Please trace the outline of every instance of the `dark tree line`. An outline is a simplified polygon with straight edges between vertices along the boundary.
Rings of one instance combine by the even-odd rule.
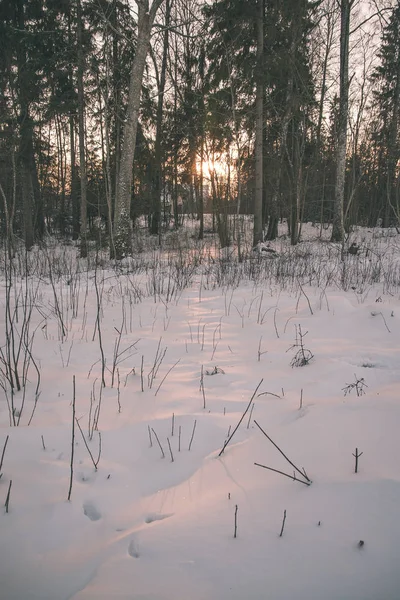
[[[12,246],[16,237],[22,237],[28,250],[48,234],[78,240],[82,257],[86,255],[88,242],[95,239],[109,245],[111,255],[119,259],[131,252],[132,228],[143,215],[151,234],[160,236],[167,227],[179,227],[185,212],[199,219],[198,237],[204,236],[204,213],[211,213],[223,248],[235,238],[240,248],[242,214],[254,214],[254,242],[276,238],[279,219],[287,219],[292,244],[299,242],[303,221],[333,223],[332,239],[340,242],[351,225],[399,224],[400,2],[376,3],[367,17],[358,0],[219,0],[202,4],[195,0],[138,0],[136,12],[127,0],[0,0],[0,225],[3,238]],[[381,31],[378,51],[371,43],[371,26]]]

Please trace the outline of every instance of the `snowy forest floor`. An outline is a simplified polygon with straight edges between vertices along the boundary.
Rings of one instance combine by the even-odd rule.
[[[31,355],[21,345],[20,372],[26,359],[26,389],[12,396],[2,364],[0,399],[0,457],[8,434],[0,482],[0,501],[3,506],[12,480],[8,506],[0,514],[0,599],[5,600],[399,600],[400,474],[400,237],[389,231],[358,229],[348,241],[359,244],[358,255],[342,254],[339,246],[314,239],[319,230],[309,225],[304,230],[305,241],[293,249],[283,237],[271,245],[277,254],[254,253],[242,263],[216,259],[215,242],[195,244],[188,233],[172,234],[165,249],[143,252],[115,268],[104,258],[92,256],[88,265],[76,257],[75,248],[52,245],[14,260],[14,276],[2,272],[0,282],[0,337],[3,350],[7,345],[7,297],[17,345],[25,330]],[[70,483],[73,404],[76,412],[71,499],[67,501]],[[304,335],[305,361],[297,354],[300,331]],[[290,477],[256,466],[255,462],[285,473]],[[260,427],[292,462],[286,460]],[[355,474],[356,447],[361,454]],[[221,457],[220,450],[235,430]]]

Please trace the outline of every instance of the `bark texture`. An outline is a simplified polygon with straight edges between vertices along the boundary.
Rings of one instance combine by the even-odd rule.
[[[263,227],[262,218],[263,196],[263,127],[264,123],[263,118],[263,100],[264,92],[263,77],[264,33],[264,0],[258,0],[257,31],[257,75],[256,98],[256,127],[255,150],[255,190],[254,213],[253,246],[262,241],[263,241]]]
[[[114,215],[114,236],[115,258],[119,260],[131,254],[132,249],[131,242],[132,227],[130,213],[133,177],[133,163],[135,151],[140,104],[142,82],[150,40],[151,30],[156,13],[163,0],[154,0],[150,9],[148,0],[140,0],[138,4],[138,33],[136,49],[131,71],[126,119],[123,132],[123,140]]]
[[[84,54],[82,34],[82,13],[81,0],[76,0],[77,16],[77,62],[78,66],[77,71],[78,111],[79,139],[80,184],[80,254],[83,258],[87,256],[87,186],[86,163],[85,140],[85,117],[84,94],[84,86],[83,82],[84,74]]]
[[[333,226],[331,240],[337,242],[343,241],[344,237],[344,205],[346,162],[348,111],[349,85],[348,75],[349,71],[349,52],[350,20],[351,10],[355,0],[341,0],[341,23],[340,46],[340,88],[337,145],[336,156],[336,174],[333,219]]]

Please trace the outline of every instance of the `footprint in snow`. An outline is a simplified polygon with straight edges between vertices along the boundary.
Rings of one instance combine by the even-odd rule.
[[[137,546],[137,545],[134,539],[132,539],[129,544],[128,549],[128,553],[131,557],[135,558],[139,558],[140,556]]]
[[[298,410],[298,411],[295,418],[298,419],[302,418],[307,415],[307,414],[309,411],[309,406],[305,406]]]
[[[94,504],[90,502],[87,502],[83,504],[83,509],[84,515],[88,517],[91,521],[95,521],[99,520],[102,516]]]
[[[88,474],[83,472],[78,472],[76,475],[76,479],[81,482],[84,483],[90,482],[94,480],[94,476],[92,474]]]
[[[145,523],[149,524],[155,521],[157,521],[165,519],[170,517],[174,515],[170,514],[164,514],[150,513],[145,519]]]

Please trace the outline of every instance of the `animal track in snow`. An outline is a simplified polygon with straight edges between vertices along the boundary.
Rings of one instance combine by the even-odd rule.
[[[145,523],[149,524],[155,521],[163,520],[172,516],[174,515],[170,514],[162,514],[152,513],[148,515],[147,515],[145,519]]]
[[[91,474],[87,474],[83,472],[78,472],[76,475],[76,479],[81,482],[84,483],[90,482],[94,480],[94,476]]]
[[[128,553],[131,557],[135,558],[139,558],[140,556],[140,555],[138,551],[137,546],[134,539],[132,539],[129,544],[128,549]]]
[[[94,504],[90,502],[87,502],[83,504],[83,509],[84,515],[88,517],[91,521],[95,521],[99,520],[102,516]]]

